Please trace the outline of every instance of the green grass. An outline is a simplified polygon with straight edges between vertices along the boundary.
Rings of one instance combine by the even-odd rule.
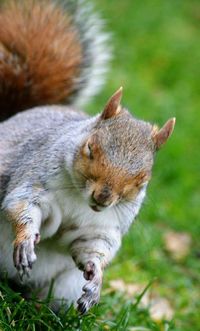
[[[199,257],[200,247],[200,225],[199,214],[200,188],[199,184],[200,154],[199,142],[200,122],[199,118],[200,100],[200,63],[199,22],[200,4],[198,0],[108,0],[101,0],[96,5],[106,19],[108,28],[113,34],[114,58],[107,84],[102,92],[89,107],[91,113],[99,112],[106,100],[122,84],[124,88],[123,102],[136,116],[162,125],[170,117],[176,116],[177,122],[175,131],[169,142],[157,155],[153,173],[153,178],[149,187],[148,196],[136,223],[124,239],[121,250],[105,274],[105,282],[100,305],[91,310],[89,314],[81,318],[72,308],[67,314],[61,311],[57,317],[43,302],[39,310],[33,301],[26,302],[4,283],[0,285],[0,329],[5,330],[128,330],[134,327],[138,331],[142,330],[179,331],[198,331],[200,324],[200,295],[199,291],[200,271],[200,261]],[[151,289],[169,301],[174,311],[173,321],[153,322],[148,309],[141,308],[139,304],[119,293],[109,293],[109,280],[121,278],[126,282],[147,284],[152,281]],[[166,253],[162,235],[169,229],[189,233],[192,238],[192,246],[189,255],[179,262]]]

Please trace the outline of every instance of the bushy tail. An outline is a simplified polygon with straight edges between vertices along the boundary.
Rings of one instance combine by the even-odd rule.
[[[6,0],[0,9],[0,120],[3,120],[19,111],[40,105],[51,104],[73,103],[78,104],[82,103],[97,91],[102,82],[103,75],[106,70],[107,64],[109,57],[108,36],[102,32],[102,22],[99,18],[93,11],[90,5],[84,0],[71,1],[36,0]]]

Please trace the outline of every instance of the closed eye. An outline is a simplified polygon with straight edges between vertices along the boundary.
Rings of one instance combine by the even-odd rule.
[[[95,182],[99,179],[99,177],[92,175],[90,175],[90,179]]]

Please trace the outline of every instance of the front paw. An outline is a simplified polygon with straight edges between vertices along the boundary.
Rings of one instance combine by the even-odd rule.
[[[94,282],[90,282],[84,286],[83,289],[84,293],[81,297],[77,302],[78,306],[77,308],[78,310],[81,314],[85,314],[91,307],[95,305],[99,302],[100,296],[101,284],[95,284]]]
[[[39,241],[40,237],[39,233],[35,233],[37,234],[32,235],[28,238],[21,241],[20,241],[16,239],[15,243],[14,244],[14,249],[13,258],[14,264],[19,273],[20,279],[21,277],[22,280],[25,275],[29,277],[30,273],[30,271],[32,268],[33,263],[35,262],[37,258],[34,250],[35,246]]]
[[[99,271],[95,264],[91,261],[89,261],[86,265],[84,271],[84,275],[85,279],[90,281],[83,287],[83,294],[79,300],[77,301],[78,307],[77,306],[78,311],[82,314],[85,314],[90,308],[98,303],[100,298],[100,294],[102,281],[102,274],[100,269]]]

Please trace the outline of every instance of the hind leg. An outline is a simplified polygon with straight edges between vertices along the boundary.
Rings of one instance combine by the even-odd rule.
[[[50,303],[51,308],[55,311],[59,310],[60,306],[66,305],[66,308],[73,304],[77,307],[77,300],[82,296],[83,292],[82,288],[86,285],[87,282],[83,276],[83,272],[81,272],[78,268],[74,267],[73,269],[67,270],[63,272],[59,275],[56,278],[53,284],[53,290],[52,292],[53,298]]]

